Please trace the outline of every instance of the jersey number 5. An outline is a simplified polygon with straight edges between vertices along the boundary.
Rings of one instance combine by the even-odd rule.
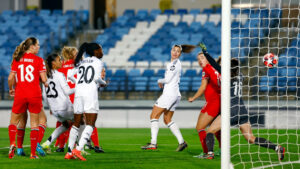
[[[58,97],[58,93],[56,89],[54,88],[56,87],[55,83],[51,81],[49,84],[49,87],[47,89],[46,94],[48,98],[54,98]],[[51,92],[52,91],[54,92]]]
[[[79,74],[81,74],[79,79],[78,84],[80,84],[84,82],[88,84],[92,82],[94,78],[95,72],[93,67],[92,66],[88,66],[85,70],[85,67],[81,66],[79,68]],[[90,74],[90,75],[88,79],[88,74]],[[92,71],[91,72],[91,73],[88,72]]]
[[[26,66],[25,69],[26,73],[24,76],[24,65],[22,65],[24,64],[20,65],[19,64],[18,69],[20,69],[20,73],[21,77],[20,78],[21,82],[24,82],[26,80],[28,82],[32,82],[34,79],[33,70],[34,72],[34,67],[31,65]]]

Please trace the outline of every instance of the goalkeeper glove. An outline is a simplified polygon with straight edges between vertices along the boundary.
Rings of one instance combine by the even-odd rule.
[[[199,45],[203,52],[206,52],[207,50],[207,49],[204,43],[201,42]]]

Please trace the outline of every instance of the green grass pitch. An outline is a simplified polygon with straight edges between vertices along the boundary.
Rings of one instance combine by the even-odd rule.
[[[29,159],[30,150],[28,146],[25,149],[26,157],[20,157],[16,156],[12,159],[8,159],[8,149],[9,141],[7,128],[0,128],[0,169],[19,168],[41,169],[56,168],[86,168],[90,169],[97,168],[128,168],[132,169],[137,168],[198,168],[209,169],[220,168],[220,157],[217,157],[213,160],[203,160],[192,157],[199,154],[202,150],[197,133],[194,129],[181,129],[183,136],[188,144],[188,148],[182,152],[174,152],[178,145],[176,139],[169,130],[164,128],[159,130],[158,141],[158,150],[141,150],[140,147],[150,141],[150,129],[98,129],[100,144],[106,152],[99,155],[90,150],[85,151],[92,153],[86,157],[87,161],[83,162],[78,160],[64,160],[65,153],[53,153],[35,160]],[[256,161],[260,159],[268,161],[270,159],[274,161],[274,164],[278,163],[277,157],[273,151],[262,148],[258,151],[258,147],[254,145],[248,145],[242,137],[232,136],[232,145],[236,144],[240,138],[241,150],[236,146],[232,148],[232,162],[236,164],[235,168],[250,168],[255,166],[268,165],[268,162],[260,163],[256,163],[252,166],[250,162],[252,160]],[[299,138],[295,135],[300,135],[299,131],[293,130],[279,130],[280,136],[278,137],[274,136],[274,139],[279,138],[278,142],[285,146],[287,145],[287,138],[289,138],[289,146],[287,150],[286,160],[295,161],[299,160]],[[24,145],[30,145],[29,134],[30,131],[27,128],[24,143]],[[299,164],[287,165],[283,168],[300,168]],[[274,130],[260,130],[260,133],[278,133]],[[48,137],[53,130],[48,128],[45,134],[44,140]],[[246,153],[241,156],[234,155],[239,151]],[[238,130],[232,130],[232,134],[237,134]],[[251,155],[247,155],[247,152],[251,152]],[[218,142],[215,148],[218,149]],[[272,140],[273,136],[268,139]],[[262,137],[267,135],[259,135]],[[264,153],[269,151],[269,154]],[[298,146],[294,145],[296,142]],[[257,151],[261,153],[254,153]]]

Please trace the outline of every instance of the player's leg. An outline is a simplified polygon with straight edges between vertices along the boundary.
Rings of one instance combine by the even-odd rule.
[[[55,129],[50,136],[42,145],[42,147],[47,149],[47,148],[51,147],[50,146],[53,142],[54,141],[62,134],[66,131],[68,130],[69,126],[68,120],[67,122],[66,120],[62,122],[62,125]]]
[[[263,147],[267,148],[272,149],[278,152],[278,156],[279,160],[283,160],[285,152],[285,148],[279,145],[277,145],[264,138],[256,137],[254,136],[251,128],[251,124],[248,122],[246,123],[242,123],[244,124],[240,125],[240,129],[245,139],[251,144],[255,144],[260,146]]]
[[[198,118],[197,124],[196,125],[196,129],[198,133],[200,141],[202,146],[203,152],[205,154],[200,154],[200,156],[196,156],[200,158],[204,155],[208,153],[207,147],[206,144],[206,133],[205,129],[213,120],[215,118],[209,115],[207,114],[209,113],[203,113],[201,112]]]
[[[209,128],[207,129],[206,142],[207,147],[208,151],[208,154],[206,158],[209,159],[214,159],[214,134],[220,131],[221,129],[221,115],[217,116],[211,124]]]
[[[164,113],[164,122],[168,127],[177,139],[179,144],[178,149],[177,147],[176,151],[183,151],[187,146],[187,145],[183,138],[179,128],[175,122],[173,121],[172,120],[172,116],[173,118],[174,111],[169,111],[167,109]]]
[[[22,113],[16,113],[12,112],[11,114],[10,125],[8,127],[9,135],[10,145],[9,154],[9,158],[13,158],[14,156],[15,151],[16,147],[16,142],[15,144],[17,132],[17,125],[23,116]]]
[[[62,135],[58,137],[54,146],[55,147],[59,147],[62,139],[63,139],[64,136]],[[56,123],[56,128],[58,128],[62,123],[58,121]]]
[[[157,137],[159,129],[159,119],[161,115],[165,110],[165,108],[157,107],[159,106],[154,105],[152,111],[151,116],[150,114],[151,131],[151,143],[147,143],[146,145],[141,147],[141,148],[146,150],[147,149],[157,149]]]
[[[29,158],[38,158],[37,154],[36,156],[36,151],[39,132],[39,113],[31,113],[30,111],[30,119],[31,131],[30,135],[31,145],[31,157]]]
[[[38,124],[39,131],[38,135],[37,146],[36,151],[37,151],[39,155],[43,156],[47,155],[46,154],[43,149],[41,145],[40,144],[44,136],[45,131],[47,123],[47,118],[43,107],[41,111],[39,114],[39,126]]]
[[[98,133],[97,127],[95,125],[93,132],[91,136],[91,140],[94,144],[94,149],[96,153],[104,153],[103,149],[101,148],[99,144]]]
[[[17,136],[17,155],[20,156],[25,156],[25,153],[23,148],[23,144],[25,133],[26,126],[27,122],[27,118],[28,118],[27,112],[23,112],[25,113],[22,113],[22,119],[21,117],[20,121],[18,125]]]

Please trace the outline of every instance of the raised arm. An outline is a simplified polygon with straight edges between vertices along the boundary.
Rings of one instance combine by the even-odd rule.
[[[70,95],[74,93],[75,91],[75,89],[71,89],[67,83],[66,79],[63,74],[60,74],[59,78],[60,84],[62,88],[65,95]]]
[[[212,58],[208,52],[207,53],[207,49],[205,45],[206,44],[200,43],[200,45],[199,45],[202,50],[203,53],[206,58],[210,64],[211,65],[221,74],[221,67],[215,60],[214,58],[213,60],[213,56]]]

